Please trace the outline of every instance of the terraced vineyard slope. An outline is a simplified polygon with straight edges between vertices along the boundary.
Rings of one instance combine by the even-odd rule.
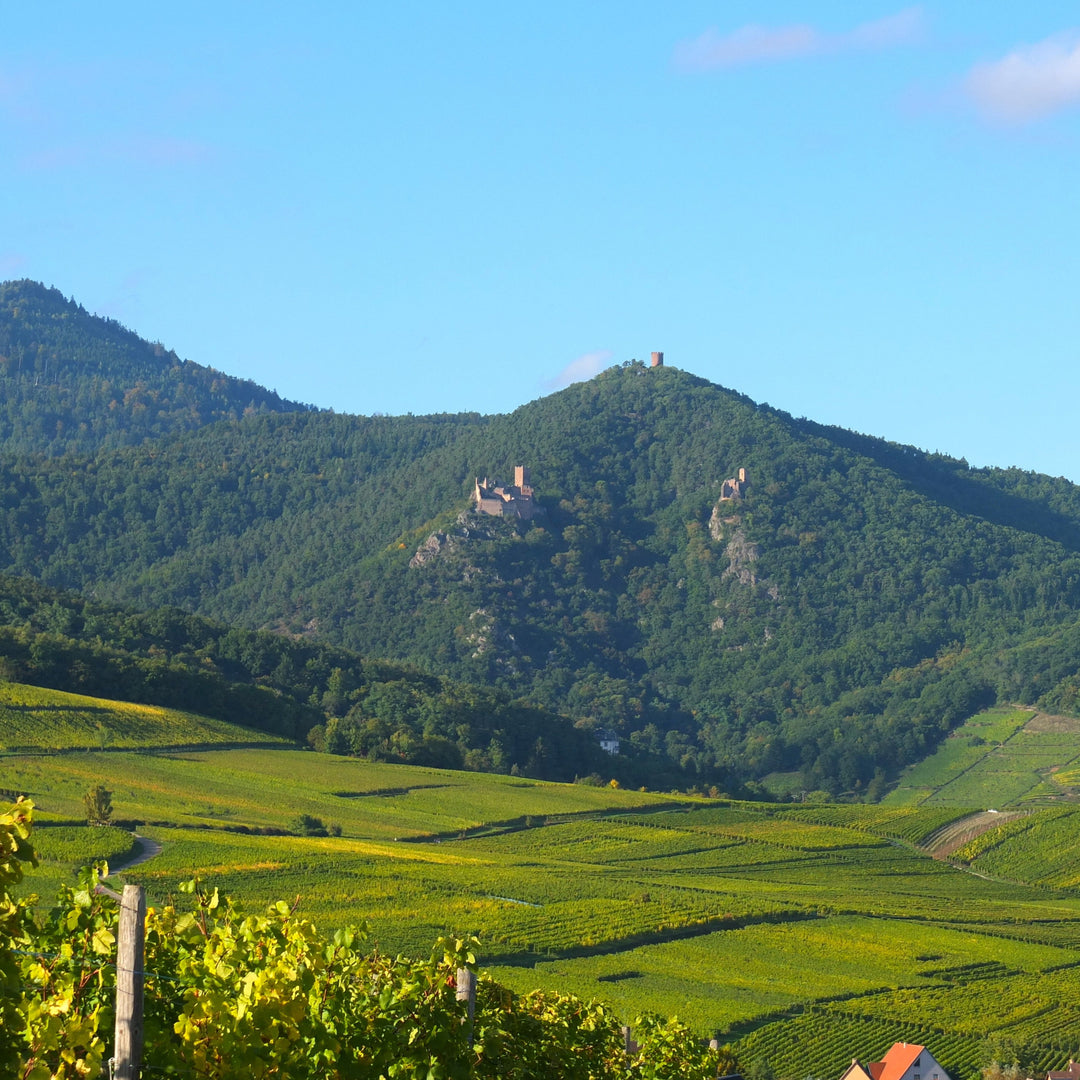
[[[986,879],[930,857],[917,846],[970,813],[947,808],[774,805],[715,800],[355,761],[291,749],[206,750],[145,755],[121,751],[9,756],[2,761],[4,787],[28,792],[53,821],[78,814],[85,786],[100,779],[112,790],[117,814],[144,822],[139,830],[162,845],[161,854],[121,875],[144,884],[159,901],[192,873],[253,907],[287,896],[326,928],[366,918],[382,950],[419,953],[444,932],[480,934],[485,968],[514,989],[556,988],[611,1002],[628,1021],[642,1009],[681,1016],[701,1032],[734,1041],[745,1067],[767,1062],[781,1080],[830,1075],[853,1055],[872,1056],[894,1038],[924,1038],[960,1080],[974,1080],[990,1042],[1019,1046],[1027,1059],[1057,1065],[1080,1051],[1075,1020],[1080,964],[1080,894],[1070,888]],[[1061,846],[1060,874],[1067,874],[1072,811],[1041,810],[982,834],[952,856],[1006,860],[1025,832]],[[74,832],[41,828],[47,880],[69,865]],[[328,836],[301,835],[300,816],[326,824]],[[793,1031],[806,1049],[797,1068],[791,1055]],[[114,840],[103,833],[87,853],[101,854]]]
[[[989,810],[975,813],[945,824],[932,832],[920,842],[920,846],[929,853],[939,858],[946,858],[984,834],[1019,818],[1026,816],[1027,812],[1022,810],[1004,811]]]
[[[1052,715],[1032,709],[1003,706],[978,713],[956,728],[935,752],[903,772],[894,790],[882,801],[887,805],[1003,807],[1020,804],[1032,804],[1080,796],[1080,721],[1074,717]]]
[[[1075,889],[1080,887],[1080,809],[1073,806],[1039,810],[974,839],[953,852],[953,858],[968,861],[975,869],[1009,879],[1035,883],[1053,888]]]

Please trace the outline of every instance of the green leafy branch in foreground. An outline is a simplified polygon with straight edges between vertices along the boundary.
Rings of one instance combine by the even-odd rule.
[[[262,915],[245,915],[215,890],[190,881],[180,889],[192,897],[192,910],[181,911],[171,904],[146,914],[145,1066],[166,1075],[223,1080],[246,1078],[461,1078],[604,1077],[661,1080],[667,1077],[716,1078],[722,1056],[703,1047],[680,1022],[643,1016],[636,1023],[637,1051],[626,1053],[618,1017],[605,1006],[552,992],[517,995],[486,978],[480,978],[473,1024],[456,995],[456,970],[475,965],[476,939],[439,939],[426,961],[365,951],[366,930],[342,929],[326,940],[287,903],[278,902]],[[0,960],[6,973],[5,1062],[21,1080],[100,1077],[114,1018],[116,903],[95,893],[99,869],[86,870],[77,888],[61,887],[56,908],[42,917],[4,897],[16,920],[0,929]],[[0,884],[6,889],[33,854],[28,844],[30,805],[22,803],[0,820],[5,856]]]
[[[16,1004],[20,974],[12,949],[13,943],[22,941],[24,906],[12,897],[11,890],[22,880],[24,864],[36,865],[36,858],[29,841],[32,803],[20,800],[17,804],[0,812],[0,1074],[13,1075],[19,1056],[19,1036],[21,1014]]]

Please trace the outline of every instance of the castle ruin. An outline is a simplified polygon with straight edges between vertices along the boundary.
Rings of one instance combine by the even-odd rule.
[[[475,508],[477,512],[495,516],[516,517],[521,520],[529,520],[543,512],[543,508],[536,503],[528,466],[516,466],[514,485],[493,485],[486,477],[482,482],[478,477],[475,482],[474,497]]]
[[[662,367],[664,363],[664,355],[662,351],[651,351],[651,359],[650,366],[654,368],[657,367]]]
[[[721,487],[721,492],[719,497],[720,501],[741,499],[743,497],[747,481],[746,468],[739,468],[737,478],[733,478],[724,480]]]

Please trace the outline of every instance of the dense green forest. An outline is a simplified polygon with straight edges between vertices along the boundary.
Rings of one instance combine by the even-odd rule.
[[[172,607],[243,627],[411,664],[426,677],[449,678],[563,716],[572,730],[614,729],[628,754],[667,762],[690,782],[725,783],[800,770],[805,787],[875,797],[896,769],[923,756],[962,718],[997,699],[1074,712],[1080,703],[1080,489],[1066,481],[1010,469],[970,469],[966,463],[788,416],[682,371],[629,363],[502,416],[355,417],[280,408],[269,397],[250,408],[216,411],[207,387],[180,365],[177,384],[198,400],[187,424],[168,423],[133,446],[129,426],[113,437],[34,446],[18,432],[45,430],[57,387],[44,379],[4,398],[25,420],[0,446],[0,570],[130,609]],[[469,513],[474,476],[509,478],[515,464],[528,464],[545,514],[528,524]],[[53,320],[15,322],[11,305],[0,307],[0,343],[19,335],[21,355],[43,355]],[[138,340],[83,313],[69,318],[73,355],[84,321],[100,346],[97,377],[112,380],[106,329],[137,351]],[[721,483],[744,467],[749,476],[742,498],[720,502]],[[332,742],[354,727],[361,712],[319,722]],[[295,700],[321,709],[325,686]],[[21,282],[5,289],[54,298]],[[99,398],[85,397],[90,430]],[[507,769],[505,756],[491,754],[486,766]]]
[[[25,280],[0,284],[0,445],[17,453],[93,452],[104,446],[132,445],[176,431],[191,430],[212,421],[264,412],[283,412],[309,408],[287,401],[251,381],[238,379],[185,360],[158,343],[150,344],[112,320],[92,316],[73,300],[66,300],[58,290]]]

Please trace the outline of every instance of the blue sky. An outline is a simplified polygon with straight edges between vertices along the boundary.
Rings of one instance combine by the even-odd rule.
[[[1080,10],[1066,3],[877,5],[835,2],[499,3],[290,4],[192,1],[178,8],[134,3],[11,5],[0,36],[0,276],[39,279],[186,357],[340,412],[506,411],[598,368],[663,349],[668,362],[794,413],[988,464],[1014,464],[1080,481],[1078,253],[1080,249]]]

